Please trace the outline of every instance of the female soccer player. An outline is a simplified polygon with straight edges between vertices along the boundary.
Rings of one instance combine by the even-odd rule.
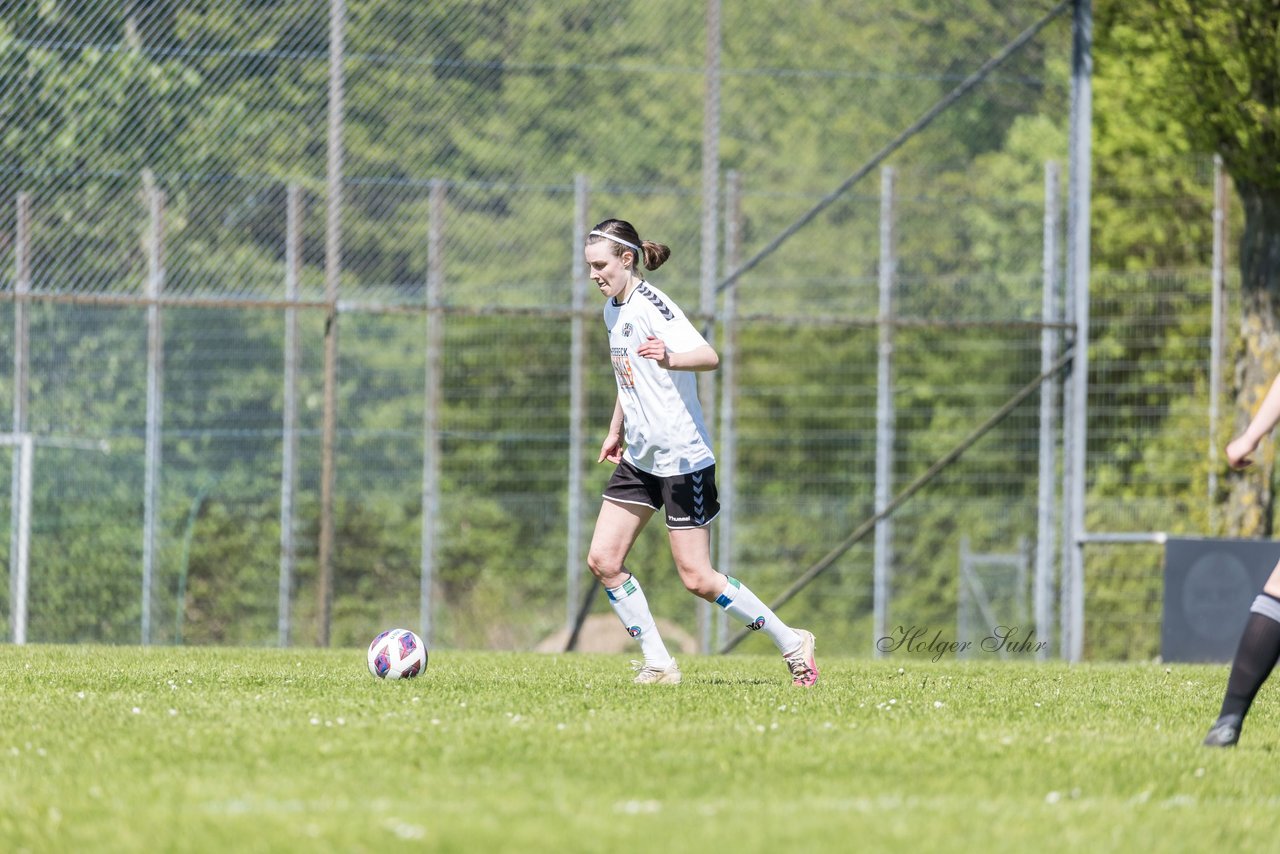
[[[613,415],[597,461],[617,465],[605,490],[588,555],[588,567],[606,588],[610,603],[630,635],[639,641],[644,659],[634,680],[638,684],[680,684],[681,671],[663,643],[639,582],[623,564],[640,531],[657,510],[664,509],[672,556],[681,579],[688,591],[717,605],[752,629],[765,632],[781,652],[796,686],[814,686],[819,674],[814,658],[815,641],[811,632],[790,628],[741,582],[716,571],[711,565],[709,524],[719,512],[715,479],[715,462],[697,394],[696,372],[716,369],[719,357],[673,300],[637,273],[638,265],[654,271],[671,256],[668,246],[643,240],[628,221],[608,219],[596,226],[586,239],[585,256],[591,278],[605,298],[604,317],[618,392]]]
[[[1280,655],[1280,564],[1278,564],[1253,603],[1233,661],[1220,714],[1203,742],[1207,747],[1233,747],[1239,739],[1243,720],[1261,686],[1267,679]],[[1252,461],[1250,457],[1262,440],[1280,423],[1280,377],[1277,377],[1245,431],[1226,446],[1228,464],[1237,469],[1246,468]]]

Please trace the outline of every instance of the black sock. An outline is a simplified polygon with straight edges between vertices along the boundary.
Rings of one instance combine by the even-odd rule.
[[[1251,612],[1242,635],[1232,666],[1222,707],[1219,717],[1231,715],[1245,716],[1261,686],[1269,676],[1280,655],[1280,622],[1257,612]]]

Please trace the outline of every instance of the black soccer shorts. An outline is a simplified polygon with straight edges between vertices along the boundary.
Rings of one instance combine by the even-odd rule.
[[[714,464],[693,473],[666,477],[654,475],[639,469],[624,459],[618,464],[605,489],[603,497],[619,503],[644,505],[656,510],[665,510],[667,527],[674,529],[704,527],[718,515],[720,508],[716,486]]]

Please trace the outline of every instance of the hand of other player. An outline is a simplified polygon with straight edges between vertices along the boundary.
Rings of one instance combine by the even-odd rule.
[[[1256,450],[1259,441],[1250,439],[1246,434],[1238,437],[1230,442],[1226,447],[1225,451],[1228,463],[1234,469],[1243,469],[1251,465],[1253,461],[1250,455]]]

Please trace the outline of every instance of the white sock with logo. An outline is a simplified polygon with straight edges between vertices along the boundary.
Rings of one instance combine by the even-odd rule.
[[[639,641],[646,666],[665,668],[673,660],[661,638],[644,593],[634,576],[630,576],[620,586],[606,589],[610,603],[629,634]]]
[[[738,580],[725,575],[727,582],[725,589],[715,600],[729,615],[744,622],[748,628],[754,631],[764,631],[771,639],[781,653],[786,654],[794,651],[802,644],[799,635],[779,619],[757,596]]]

